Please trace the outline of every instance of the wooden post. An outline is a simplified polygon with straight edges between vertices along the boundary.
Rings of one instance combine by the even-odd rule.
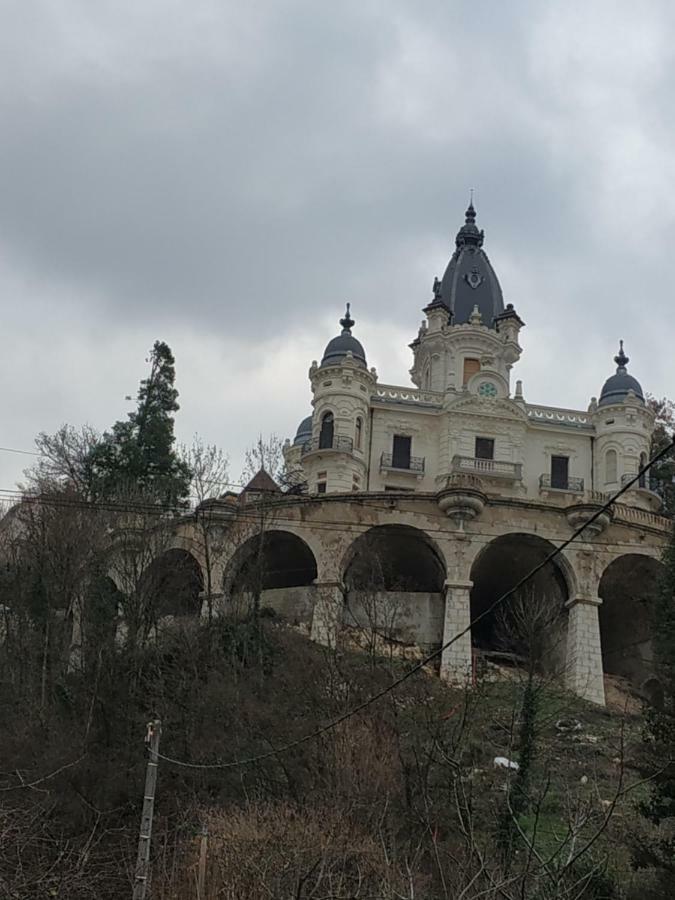
[[[133,889],[133,900],[145,900],[149,877],[149,868],[151,837],[158,766],[158,753],[161,730],[161,723],[159,719],[154,719],[148,723],[145,741],[148,752],[142,814],[140,828],[137,859]]]
[[[202,826],[200,841],[200,848],[198,868],[197,900],[206,900],[206,871],[208,843],[208,828],[205,822]]]

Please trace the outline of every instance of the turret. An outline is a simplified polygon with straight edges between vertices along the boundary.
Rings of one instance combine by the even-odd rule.
[[[472,201],[466,211],[465,222],[455,238],[455,250],[442,279],[434,279],[432,301],[423,309],[427,317],[411,346],[414,356],[414,363],[410,373],[413,381],[420,389],[440,392],[458,392],[466,390],[488,396],[508,397],[510,393],[510,369],[522,353],[517,339],[523,323],[511,304],[504,307],[502,292],[497,276],[483,248],[484,232],[476,227],[476,213]]]
[[[599,490],[609,493],[614,493],[636,474],[648,459],[654,423],[654,415],[645,402],[643,391],[639,382],[627,372],[628,358],[620,341],[619,353],[614,357],[617,368],[615,374],[609,377],[604,384],[597,403],[593,397],[590,408],[594,418],[596,430],[594,483]],[[660,502],[658,497],[649,490],[649,478],[647,474],[631,491],[631,501],[648,509],[658,509]]]
[[[347,303],[346,316],[340,320],[342,332],[328,343],[320,365],[313,361],[309,374],[313,396],[312,435],[303,445],[301,460],[310,493],[352,492],[365,489],[368,463],[367,454],[370,437],[370,399],[377,377],[374,369],[368,370],[365,352],[361,344],[351,333],[355,324]]]

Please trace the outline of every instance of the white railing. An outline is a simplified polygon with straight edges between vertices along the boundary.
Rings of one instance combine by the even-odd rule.
[[[638,523],[656,528],[665,531],[670,531],[672,527],[672,521],[668,518],[636,507],[630,506],[620,503],[615,503],[613,507],[615,520],[623,520],[632,523]]]
[[[439,392],[421,390],[413,388],[402,388],[391,385],[382,384],[377,386],[373,395],[372,399],[379,402],[408,403],[416,405],[430,405],[441,406],[443,401],[443,394]]]
[[[453,457],[452,466],[453,471],[468,472],[472,474],[510,479],[513,480],[521,480],[522,476],[522,464],[499,460],[478,458],[457,455]]]
[[[592,427],[591,419],[589,414],[579,411],[557,408],[527,405],[527,416],[534,421],[546,422],[547,423],[573,426]]]

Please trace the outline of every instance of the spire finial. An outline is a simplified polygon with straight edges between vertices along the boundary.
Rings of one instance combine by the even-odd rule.
[[[355,323],[350,314],[350,303],[346,303],[346,310],[345,317],[340,320],[340,324],[343,329],[343,333],[351,333],[351,329]]]
[[[470,202],[465,214],[465,224],[470,225],[475,225],[476,214],[475,209],[473,203],[473,198],[474,190],[472,187],[470,190]]]
[[[619,352],[614,358],[615,362],[619,368],[624,370],[624,372],[629,360],[624,351],[623,344],[624,344],[623,340],[620,340]]]

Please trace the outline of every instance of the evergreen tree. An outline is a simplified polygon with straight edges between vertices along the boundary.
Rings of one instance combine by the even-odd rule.
[[[137,400],[137,408],[129,414],[127,421],[118,421],[93,449],[89,460],[96,499],[108,499],[128,497],[140,498],[147,502],[168,505],[184,504],[188,495],[191,474],[187,463],[176,453],[173,414],[179,409],[178,392],[175,386],[175,361],[168,344],[156,341],[150,356],[150,375],[140,383]]]
[[[675,519],[675,458],[671,453],[653,465],[649,474],[650,486],[657,491],[663,501],[663,514]],[[647,401],[649,406],[656,415],[654,432],[652,438],[650,456],[653,456],[672,442],[675,425],[675,404],[667,398],[658,399],[648,395]]]
[[[653,779],[649,801],[644,805],[642,810],[647,819],[655,826],[650,839],[644,839],[637,850],[635,862],[639,868],[648,867],[656,870],[657,882],[656,893],[647,892],[646,897],[670,897],[675,870],[675,530],[673,530],[669,544],[664,552],[663,560],[665,568],[654,612],[653,640],[656,671],[661,687],[657,703],[648,711],[646,742],[647,767]]]

